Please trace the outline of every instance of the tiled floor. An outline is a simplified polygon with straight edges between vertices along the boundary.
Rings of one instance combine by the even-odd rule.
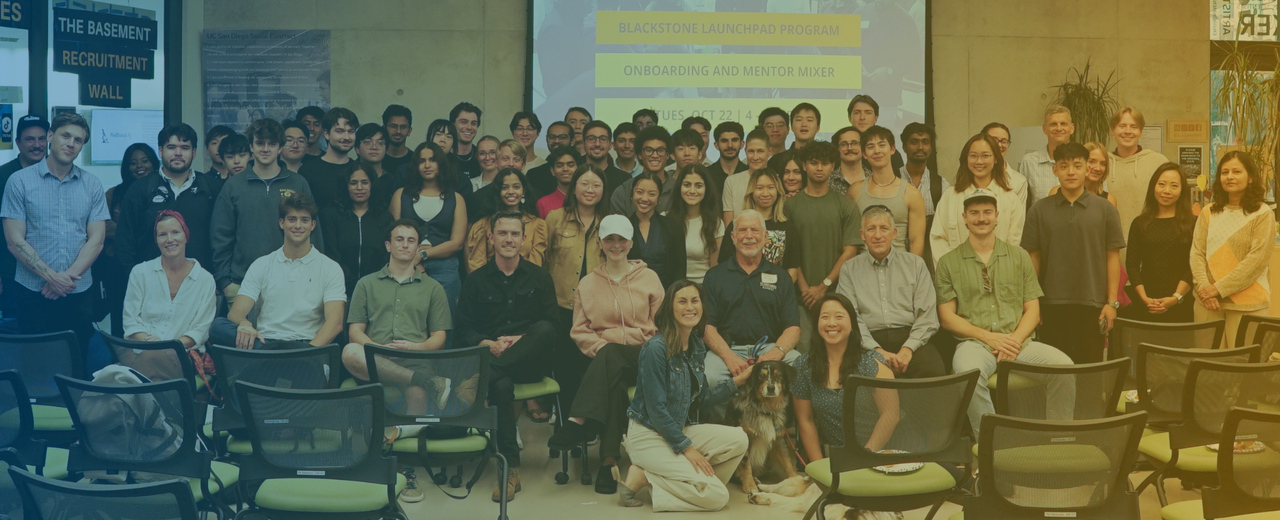
[[[617,505],[617,495],[601,495],[594,493],[592,487],[580,485],[577,467],[571,467],[569,485],[555,485],[553,476],[560,468],[559,459],[549,459],[545,443],[551,432],[550,425],[532,424],[525,417],[520,426],[526,448],[522,454],[524,464],[521,470],[523,491],[509,505],[508,515],[513,520],[600,520],[654,518],[649,504],[639,508],[625,508]],[[425,501],[415,504],[402,504],[410,520],[443,519],[474,519],[497,518],[498,508],[490,499],[495,475],[492,466],[470,497],[464,500],[454,500],[444,496],[427,478],[425,472],[419,471],[421,487],[426,495]],[[737,485],[730,483],[731,497],[728,507],[717,513],[666,513],[658,517],[664,520],[707,520],[717,518],[737,520],[768,520],[801,519],[803,514],[781,511],[776,508],[749,504]],[[1149,489],[1141,495],[1142,520],[1159,520],[1159,504],[1153,489]],[[1198,492],[1183,491],[1177,480],[1169,480],[1167,487],[1171,502],[1199,499]],[[948,502],[936,517],[944,520],[960,510],[960,506]],[[905,513],[906,520],[924,519],[927,509]],[[1132,474],[1131,479],[1136,485],[1146,474]],[[457,495],[460,490],[448,489]]]

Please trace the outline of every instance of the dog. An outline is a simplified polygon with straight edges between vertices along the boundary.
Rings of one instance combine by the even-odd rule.
[[[764,471],[767,462],[771,461],[782,470],[788,479],[799,476],[796,470],[793,455],[788,444],[786,431],[791,402],[790,386],[795,374],[795,369],[782,361],[757,362],[742,391],[732,399],[725,417],[725,424],[742,427],[748,437],[748,449],[735,472],[750,503],[767,506],[771,501],[768,497],[757,494],[760,490],[755,474]]]

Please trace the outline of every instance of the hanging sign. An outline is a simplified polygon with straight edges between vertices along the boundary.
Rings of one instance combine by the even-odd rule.
[[[69,7],[54,7],[53,36],[54,71],[79,74],[80,104],[124,108],[131,107],[131,79],[155,79],[155,52],[159,42],[158,26],[154,11],[100,2],[71,2]]]

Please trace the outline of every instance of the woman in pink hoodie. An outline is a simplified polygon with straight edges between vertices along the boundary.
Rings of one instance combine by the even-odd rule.
[[[630,221],[622,215],[610,215],[602,219],[599,229],[602,253],[606,261],[581,280],[574,297],[574,318],[570,336],[582,352],[593,359],[583,377],[580,389],[570,409],[569,418],[547,443],[554,449],[568,450],[601,433],[600,453],[602,465],[595,481],[595,491],[604,494],[615,494],[617,484],[610,470],[620,455],[620,443],[627,424],[628,388],[635,385],[639,353],[642,345],[657,332],[655,317],[664,297],[664,288],[657,274],[641,260],[628,260],[634,229]]]

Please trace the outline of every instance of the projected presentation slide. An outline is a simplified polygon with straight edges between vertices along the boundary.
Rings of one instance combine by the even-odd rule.
[[[613,125],[630,119],[635,110],[648,107],[658,112],[660,124],[673,132],[687,116],[702,116],[711,122],[738,121],[749,131],[756,126],[760,110],[774,105],[788,111],[799,102],[813,103],[822,112],[821,139],[848,124],[847,102],[858,93],[872,96],[880,106],[879,124],[898,132],[909,122],[925,120],[925,0],[534,0],[532,105],[544,125],[563,119],[568,107],[584,106],[597,118]]]

